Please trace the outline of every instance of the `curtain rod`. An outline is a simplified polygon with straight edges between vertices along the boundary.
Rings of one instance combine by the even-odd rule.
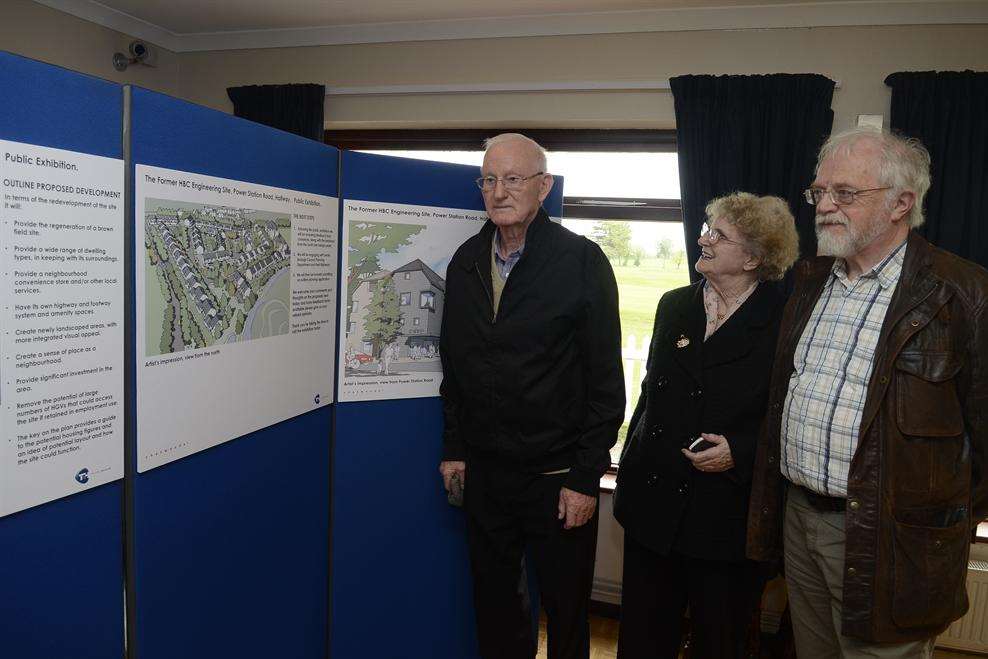
[[[524,82],[461,84],[388,85],[380,86],[327,87],[326,96],[422,95],[437,94],[473,94],[527,92],[583,92],[606,91],[670,91],[670,84],[668,80],[628,80],[624,81],[581,81],[559,82]],[[840,81],[835,81],[835,90],[841,87]]]
[[[660,81],[640,81],[584,81],[562,82],[518,82],[475,84],[435,84],[413,85],[361,86],[327,88],[326,96],[422,94],[472,94],[518,92],[600,91],[669,91],[670,87],[668,80]]]

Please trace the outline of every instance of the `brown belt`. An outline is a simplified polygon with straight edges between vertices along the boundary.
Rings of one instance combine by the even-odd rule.
[[[801,486],[790,484],[790,487],[799,490],[805,497],[809,505],[815,510],[819,512],[840,513],[845,512],[847,500],[841,497],[832,497],[819,494]]]

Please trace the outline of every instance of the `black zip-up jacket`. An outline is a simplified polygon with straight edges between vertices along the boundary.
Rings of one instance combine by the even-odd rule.
[[[625,399],[622,369],[617,287],[610,264],[598,245],[550,221],[542,208],[527,230],[525,247],[502,292],[498,313],[494,318],[491,273],[491,251],[495,225],[489,221],[457,250],[448,266],[440,351],[444,373],[441,389],[445,420],[443,459],[508,463],[533,474],[570,468],[564,487],[589,495],[597,495],[600,478],[610,464],[609,450],[614,444],[624,415]]]

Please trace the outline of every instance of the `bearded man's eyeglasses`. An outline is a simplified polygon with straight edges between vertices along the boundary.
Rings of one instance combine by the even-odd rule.
[[[809,188],[804,191],[804,197],[807,203],[814,206],[819,204],[825,194],[828,194],[833,204],[839,206],[845,206],[853,204],[856,199],[857,195],[883,190],[890,189],[891,185],[877,188],[857,190],[846,188],[827,189],[821,188]]]

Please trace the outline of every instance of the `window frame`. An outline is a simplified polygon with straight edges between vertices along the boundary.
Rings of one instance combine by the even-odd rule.
[[[678,152],[675,130],[649,129],[549,129],[527,128],[479,128],[475,129],[344,129],[324,131],[324,142],[341,149],[356,150],[462,150],[467,151],[480,150],[484,140],[499,134],[509,132],[521,132],[533,139],[550,151],[609,152]]]

